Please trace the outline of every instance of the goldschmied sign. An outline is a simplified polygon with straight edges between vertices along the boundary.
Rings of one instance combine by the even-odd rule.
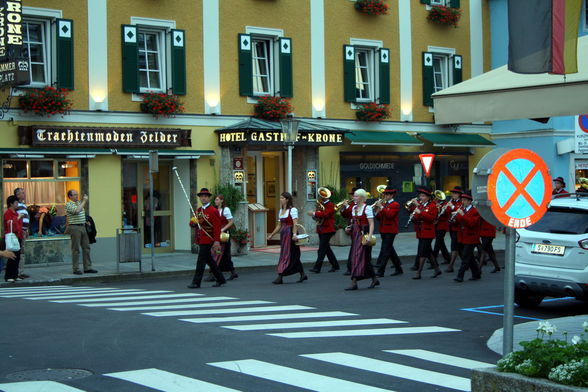
[[[21,85],[30,83],[29,61],[23,44],[22,13],[22,2],[19,0],[0,0],[0,87]]]

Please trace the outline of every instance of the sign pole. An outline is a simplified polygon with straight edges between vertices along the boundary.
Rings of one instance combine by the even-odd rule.
[[[516,229],[508,227],[506,228],[505,247],[505,263],[504,286],[504,301],[503,334],[503,357],[513,351],[513,331],[514,309],[514,289],[515,281],[514,277],[516,244],[515,243]]]

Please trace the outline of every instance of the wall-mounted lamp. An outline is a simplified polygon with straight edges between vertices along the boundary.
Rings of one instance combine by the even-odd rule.
[[[213,115],[219,114],[220,112],[219,108],[220,98],[218,94],[213,92],[210,92],[206,94],[206,98],[205,99],[207,108],[206,109],[206,113]]]
[[[91,93],[90,98],[91,98],[90,105],[90,110],[101,111],[107,110],[106,107],[106,94],[105,92],[100,90],[96,90]]]

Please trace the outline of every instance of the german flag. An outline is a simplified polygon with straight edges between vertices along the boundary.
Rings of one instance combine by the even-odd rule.
[[[525,74],[537,74],[541,73],[566,74],[578,72],[577,63],[577,40],[582,4],[582,0],[508,0],[509,54],[508,69],[513,72]]]

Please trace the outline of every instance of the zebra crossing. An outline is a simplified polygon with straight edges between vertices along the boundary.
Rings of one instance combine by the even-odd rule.
[[[130,382],[143,387],[166,392],[205,391],[220,392],[234,392],[244,390],[256,390],[256,382],[261,379],[276,384],[273,390],[279,390],[279,385],[283,384],[306,390],[325,392],[337,391],[344,392],[364,391],[369,392],[427,390],[425,385],[431,386],[432,390],[470,391],[469,371],[474,368],[494,366],[492,364],[466,358],[420,349],[384,350],[374,353],[378,358],[385,354],[386,360],[341,352],[334,352],[303,354],[288,359],[288,365],[252,358],[206,363],[207,366],[222,369],[225,373],[217,374],[216,380],[202,380],[156,368],[141,369],[101,374],[97,377],[113,378],[122,384],[115,385],[109,384],[109,390],[125,390]],[[42,381],[20,382],[0,384],[0,391],[7,392],[87,392],[78,386],[84,381],[77,380],[78,388],[53,381]],[[340,372],[349,368],[361,372],[361,382],[349,380],[346,372]],[[321,372],[304,370],[306,368],[314,368],[322,361],[335,366]],[[405,356],[417,360],[418,366],[409,366],[399,363]],[[236,373],[248,379],[239,381],[239,389],[235,389],[235,380],[230,376]],[[218,385],[218,380],[232,380],[232,386]],[[375,373],[384,377],[378,378],[371,377]],[[436,364],[436,370],[426,369]],[[91,390],[96,391],[95,386]]]
[[[339,311],[323,311],[310,306],[295,304],[278,304],[272,301],[262,300],[243,300],[235,297],[223,296],[208,296],[198,293],[179,293],[168,290],[156,290],[105,288],[85,286],[77,287],[62,285],[58,286],[14,287],[0,288],[0,298],[11,299],[22,299],[34,301],[45,301],[58,304],[72,304],[83,307],[104,309],[119,312],[138,312],[148,317],[165,318],[175,318],[179,321],[196,324],[216,324],[221,328],[244,333],[260,332],[268,336],[290,339],[306,339],[339,338],[365,336],[391,336],[396,335],[458,332],[458,329],[435,326],[405,326],[409,322],[387,318],[363,318],[358,314]]]

